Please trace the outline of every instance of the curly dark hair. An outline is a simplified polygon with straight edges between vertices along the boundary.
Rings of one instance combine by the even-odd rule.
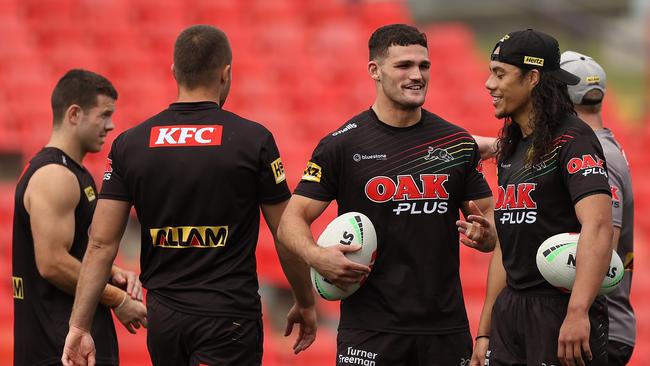
[[[532,123],[534,128],[530,138],[532,138],[532,148],[526,156],[526,165],[531,166],[542,162],[542,157],[547,154],[552,146],[553,135],[561,120],[567,115],[577,115],[568,93],[567,85],[544,72],[540,72],[540,81],[533,89],[531,95],[533,107],[533,116]],[[509,158],[513,155],[519,142],[523,136],[519,125],[507,117],[500,132],[497,147],[497,158],[499,162]],[[522,79],[530,70],[520,68]]]

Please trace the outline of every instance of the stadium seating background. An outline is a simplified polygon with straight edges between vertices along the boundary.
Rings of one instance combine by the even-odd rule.
[[[156,113],[175,99],[175,85],[170,72],[174,39],[183,28],[191,24],[206,23],[218,26],[228,32],[233,48],[233,87],[225,108],[266,125],[275,135],[281,151],[290,187],[294,187],[308,158],[319,139],[371,104],[374,96],[373,85],[366,72],[368,35],[379,25],[409,21],[404,5],[397,2],[364,2],[328,0],[279,0],[275,1],[197,0],[190,5],[181,1],[153,0],[78,0],[0,0],[0,151],[30,157],[47,142],[51,124],[49,97],[56,80],[69,68],[86,68],[103,74],[113,81],[120,94],[114,121],[118,124],[102,152],[87,157],[86,164],[99,183],[110,143],[117,134]],[[481,54],[469,28],[459,22],[422,26],[428,35],[432,69],[426,108],[476,134],[494,135],[502,123],[493,116],[489,97],[483,85],[487,72],[485,55]],[[624,146],[632,167],[636,204],[636,251],[637,265],[650,258],[646,244],[650,233],[650,186],[646,183],[650,177],[645,148],[650,142],[649,120],[634,128],[620,119],[616,101],[616,90],[608,92],[604,113],[606,122]],[[0,344],[0,364],[10,364],[12,349],[12,299],[10,295],[11,239],[14,181],[0,182],[0,278]],[[331,365],[335,354],[335,327],[322,326],[317,341],[311,349],[297,357],[290,354],[292,340],[281,336],[283,329],[265,316],[265,365]],[[483,300],[488,256],[462,247],[461,273],[470,320],[475,331]],[[650,271],[647,266],[636,266],[632,299],[638,315],[638,341],[632,365],[647,365],[650,361],[650,351],[644,349],[650,339]],[[258,254],[260,281],[268,288],[287,288],[268,229],[261,232]],[[118,324],[122,365],[148,365],[144,331],[131,337]],[[318,302],[325,318],[336,320],[337,303]],[[317,234],[336,213],[332,206],[313,227]],[[486,172],[491,184],[495,183],[494,163],[486,163]],[[122,259],[122,263],[137,270],[137,261]],[[270,306],[265,303],[265,315]]]

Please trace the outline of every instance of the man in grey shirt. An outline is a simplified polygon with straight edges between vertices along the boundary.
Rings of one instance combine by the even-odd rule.
[[[607,296],[609,313],[609,337],[608,350],[610,366],[626,365],[630,358],[635,345],[636,323],[634,312],[629,300],[631,287],[633,263],[633,212],[634,205],[631,179],[627,160],[621,147],[610,130],[603,127],[601,109],[605,91],[606,75],[602,67],[590,57],[573,51],[566,51],[561,56],[561,68],[581,78],[579,84],[567,87],[579,118],[586,122],[595,132],[602,146],[607,163],[612,196],[612,214],[614,230],[612,245],[624,262],[625,274],[619,287]]]

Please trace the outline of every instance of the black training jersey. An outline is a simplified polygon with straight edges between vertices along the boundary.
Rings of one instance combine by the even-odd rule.
[[[16,188],[14,211],[12,261],[12,275],[14,306],[14,365],[48,365],[60,362],[74,299],[73,295],[65,293],[43,278],[37,269],[29,215],[24,206],[24,195],[30,179],[37,170],[48,164],[58,164],[67,167],[78,179],[80,191],[79,202],[75,210],[75,232],[70,254],[81,261],[86,250],[88,241],[88,231],[96,203],[95,184],[89,172],[60,150],[52,147],[46,147],[33,157],[20,178]],[[100,304],[95,313],[91,332],[96,345],[98,363],[118,365],[118,351],[117,340],[110,309]]]
[[[498,161],[498,197],[495,206],[495,219],[509,286],[519,290],[539,287],[540,290],[553,288],[542,277],[536,265],[536,255],[539,245],[548,238],[559,233],[572,232],[580,232],[581,226],[576,216],[574,205],[588,195],[600,193],[610,194],[603,151],[594,132],[586,123],[574,116],[567,116],[556,130],[550,152],[543,156],[543,162],[530,167],[524,162],[532,143],[531,138],[520,141],[512,157]]]
[[[203,315],[226,315],[259,318],[261,311],[256,270],[255,252],[260,222],[260,204],[272,204],[287,200],[290,196],[278,150],[271,133],[261,125],[224,110],[212,102],[174,103],[168,109],[121,134],[114,142],[110,153],[100,198],[128,201],[134,205],[141,225],[141,281],[150,293],[167,306],[181,312]]]
[[[481,172],[480,157],[476,143],[466,131],[425,110],[418,124],[404,128],[395,128],[379,121],[374,111],[368,110],[353,118],[337,131],[321,140],[314,152],[295,193],[322,201],[337,200],[339,214],[351,211],[361,212],[368,216],[376,229],[378,242],[377,257],[371,274],[360,289],[341,303],[340,328],[353,328],[407,334],[441,334],[467,331],[468,325],[459,275],[459,235],[455,222],[459,217],[460,202],[492,196],[491,192]]]

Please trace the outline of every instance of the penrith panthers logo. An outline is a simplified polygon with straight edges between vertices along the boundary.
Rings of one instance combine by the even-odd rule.
[[[429,146],[427,152],[427,156],[424,157],[425,160],[440,160],[446,162],[452,161],[453,157],[446,149],[436,148]]]

